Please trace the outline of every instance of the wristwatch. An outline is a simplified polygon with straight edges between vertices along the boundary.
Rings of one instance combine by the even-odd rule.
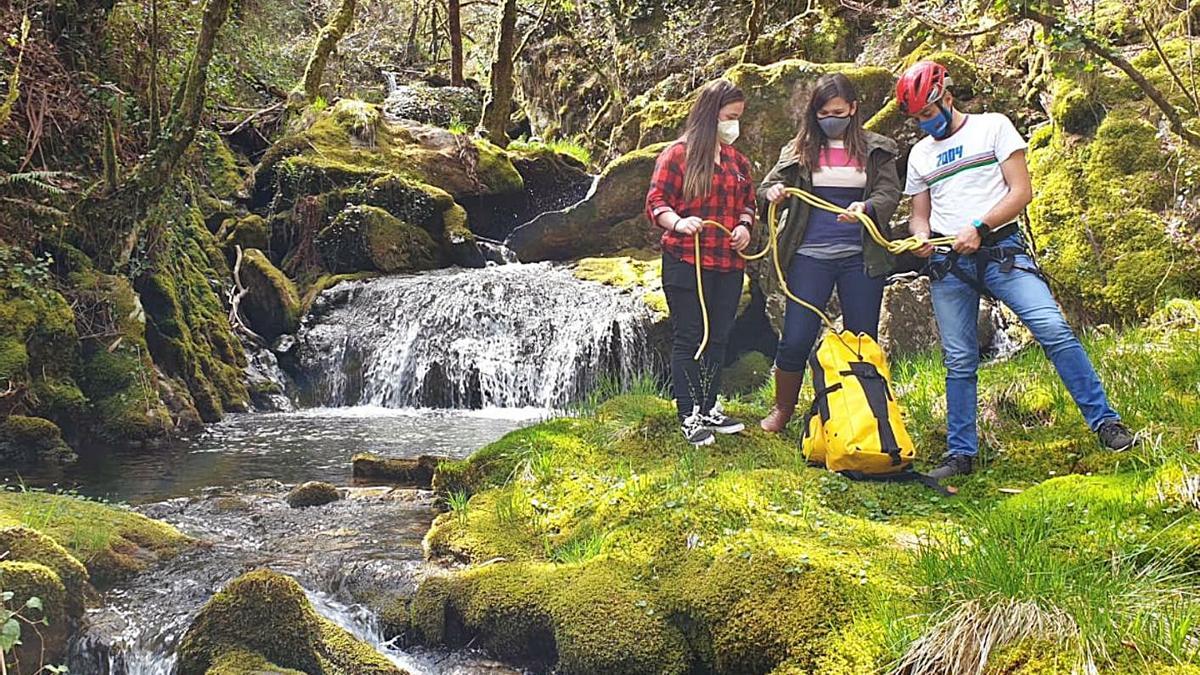
[[[987,223],[980,219],[976,219],[972,221],[971,225],[977,232],[981,238],[991,233],[991,228]]]

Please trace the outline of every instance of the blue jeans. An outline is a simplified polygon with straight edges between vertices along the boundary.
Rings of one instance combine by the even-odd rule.
[[[983,286],[1016,314],[1043,348],[1091,429],[1096,430],[1106,421],[1119,419],[1119,415],[1111,408],[1103,386],[1087,355],[1065,319],[1045,281],[1034,273],[1019,268],[1033,269],[1033,263],[1027,255],[1016,255],[1016,268],[1005,273],[998,262],[987,264]],[[932,283],[931,296],[941,338],[947,375],[946,385],[948,453],[972,456],[978,453],[977,427],[977,371],[980,359],[977,330],[980,295],[962,279],[948,273],[945,277]],[[956,264],[973,280],[976,276],[975,256],[961,256]],[[1006,247],[1023,247],[1021,236],[1016,233],[997,244]],[[935,253],[931,262],[936,265],[944,262],[947,254]]]
[[[827,305],[836,284],[843,316],[845,330],[877,337],[881,303],[885,282],[884,278],[874,279],[866,274],[862,254],[836,259],[818,259],[798,254],[793,256],[787,275],[787,284],[792,294],[822,309]],[[811,311],[788,299],[782,336],[777,350],[776,365],[779,370],[791,372],[802,372],[822,328],[822,321]]]

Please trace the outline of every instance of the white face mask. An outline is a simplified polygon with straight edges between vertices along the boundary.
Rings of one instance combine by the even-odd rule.
[[[732,145],[738,139],[740,132],[739,120],[734,119],[719,121],[717,130],[719,139],[723,144]]]

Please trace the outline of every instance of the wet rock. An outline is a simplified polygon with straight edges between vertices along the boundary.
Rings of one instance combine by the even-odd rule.
[[[627,249],[643,249],[655,246],[660,236],[643,214],[646,192],[657,156],[666,144],[660,144],[634,151],[612,162],[602,171],[590,195],[578,203],[564,210],[545,213],[512,232],[504,242],[522,262],[577,259],[585,256],[610,254]]]
[[[400,220],[381,208],[370,206],[351,206],[342,211],[330,224],[317,235],[316,244],[326,268],[335,273],[349,273],[370,270],[391,273],[433,269],[436,265],[437,247],[431,236],[424,230]]]
[[[421,83],[397,86],[389,95],[383,106],[386,115],[393,118],[410,120],[442,127],[449,127],[457,123],[471,125],[480,119],[482,108],[480,93],[474,89],[463,87],[434,87]]]
[[[405,486],[413,486],[427,488],[431,487],[434,474],[440,461],[439,457],[425,455],[415,458],[389,458],[367,453],[359,453],[352,458],[352,475],[356,482],[379,483],[390,483]]]
[[[301,508],[313,506],[319,506],[340,500],[341,496],[337,488],[331,484],[317,481],[309,481],[298,486],[289,492],[285,499],[291,508]]]

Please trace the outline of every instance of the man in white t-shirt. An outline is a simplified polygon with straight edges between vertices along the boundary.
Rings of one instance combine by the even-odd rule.
[[[916,238],[953,237],[952,251],[935,250],[928,243],[917,255],[930,258],[931,293],[947,370],[947,454],[931,475],[939,479],[971,472],[978,447],[976,424],[978,355],[977,322],[981,294],[992,296],[1011,308],[1039,341],[1087,422],[1105,447],[1117,451],[1129,448],[1136,440],[1109,404],[1105,390],[1085,352],[1064,317],[1028,252],[1016,221],[1033,196],[1025,155],[1027,144],[1008,118],[999,113],[965,114],[955,109],[945,67],[925,60],[909,68],[897,83],[896,96],[903,112],[914,118],[927,135],[912,148],[908,163],[905,193],[913,197],[910,230]]]

